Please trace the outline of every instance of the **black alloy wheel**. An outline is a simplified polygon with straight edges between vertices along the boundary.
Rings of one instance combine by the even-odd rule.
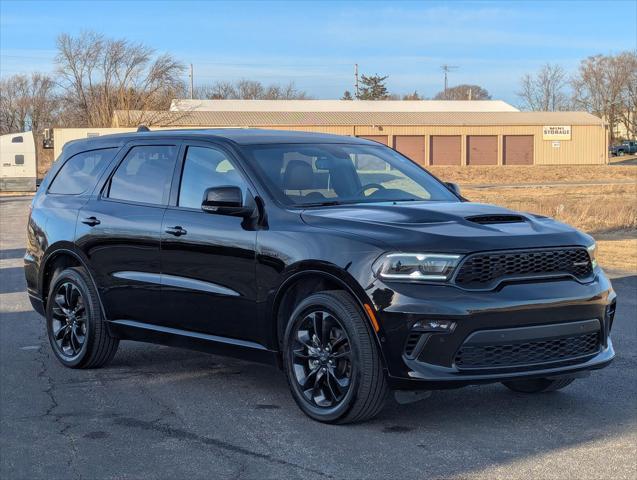
[[[53,338],[60,354],[71,359],[77,357],[81,352],[86,342],[88,326],[87,313],[85,305],[85,301],[79,288],[69,281],[59,285],[53,299],[54,304],[52,308],[52,328]]]
[[[304,318],[295,326],[294,333],[295,340],[291,351],[294,376],[298,385],[306,399],[317,407],[328,408],[337,406],[345,397],[351,385],[352,370],[351,349],[349,337],[338,319],[328,311],[317,309],[307,312]]]
[[[77,266],[54,273],[46,303],[46,324],[50,344],[57,359],[65,366],[72,368],[96,368],[105,365],[114,357],[119,345],[119,339],[111,335],[103,315],[100,300],[92,279],[85,269]]]
[[[299,302],[289,318],[282,339],[282,347],[285,371],[293,398],[304,413],[315,420],[327,423],[351,423],[365,421],[377,415],[383,407],[389,391],[386,375],[372,326],[360,307],[351,295],[343,291],[323,291],[313,294]]]

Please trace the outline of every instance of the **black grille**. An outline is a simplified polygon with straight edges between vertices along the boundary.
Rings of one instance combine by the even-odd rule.
[[[456,354],[454,360],[457,367],[461,369],[484,368],[494,368],[511,367],[523,365],[543,364],[566,361],[576,358],[595,354],[599,351],[600,343],[598,331],[574,336],[549,340],[532,341],[521,343],[482,345],[463,345]]]
[[[456,277],[455,282],[462,287],[479,289],[491,286],[506,278],[534,277],[550,276],[562,274],[571,275],[579,279],[588,278],[593,273],[589,255],[585,248],[569,248],[567,249],[537,250],[497,252],[471,255],[462,264]]]
[[[412,355],[415,348],[416,347],[421,336],[421,333],[410,333],[406,342],[405,347],[405,353],[408,357]]]

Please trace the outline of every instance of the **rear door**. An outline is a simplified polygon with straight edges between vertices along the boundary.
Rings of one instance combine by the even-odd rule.
[[[163,142],[130,143],[123,149],[115,169],[102,182],[103,186],[80,211],[77,226],[77,244],[91,265],[108,320],[130,320],[147,323],[154,323],[159,314],[161,274],[160,265],[160,235],[162,219],[169,199],[171,184],[178,155],[179,143]]]
[[[252,188],[232,154],[221,146],[206,142],[191,142],[184,145],[175,181],[176,186],[171,203],[164,216],[162,228],[162,310],[162,324],[169,327],[232,338],[257,341],[263,334],[256,329],[256,295],[255,254],[256,232],[242,218],[205,212],[200,208],[206,188],[222,186],[239,186],[246,198]]]

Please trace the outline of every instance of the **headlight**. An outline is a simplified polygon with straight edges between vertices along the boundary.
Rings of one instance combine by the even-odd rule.
[[[597,246],[594,242],[591,246],[587,247],[587,249],[591,262],[592,267],[593,269],[597,267],[597,262],[596,258],[597,250]]]
[[[372,267],[375,274],[382,279],[392,280],[415,281],[446,281],[450,279],[462,256],[449,254],[419,253],[392,253],[384,255],[377,260]]]

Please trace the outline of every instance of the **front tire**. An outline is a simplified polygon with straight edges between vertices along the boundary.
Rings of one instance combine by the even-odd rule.
[[[551,379],[547,378],[540,378],[536,379],[532,379],[516,380],[502,383],[511,390],[520,393],[544,393],[556,391],[564,388],[572,383],[576,379],[572,378]]]
[[[84,268],[76,267],[66,269],[56,274],[51,283],[47,302],[46,315],[47,330],[50,344],[56,357],[64,366],[72,368],[98,368],[104,366],[115,356],[120,340],[110,335],[102,312],[97,291],[90,277]]]
[[[326,291],[311,295],[297,306],[292,314],[285,331],[283,348],[285,373],[294,399],[304,413],[319,422],[345,424],[365,421],[377,415],[384,405],[388,390],[387,381],[378,349],[369,323],[349,294],[341,291]]]

